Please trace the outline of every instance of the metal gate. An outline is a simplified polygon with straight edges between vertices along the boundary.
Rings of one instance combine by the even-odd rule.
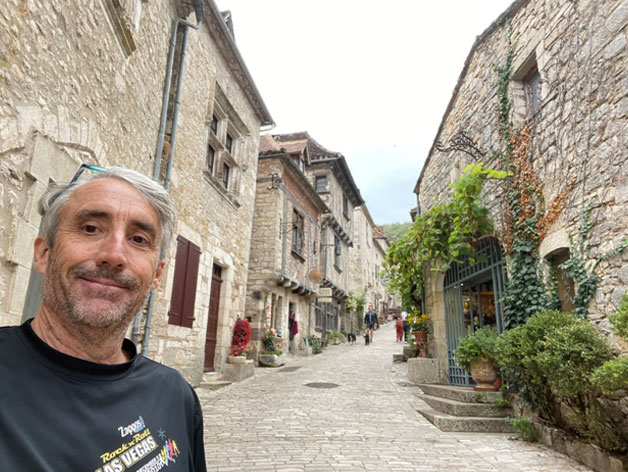
[[[506,280],[502,250],[496,238],[488,237],[479,241],[476,247],[476,262],[472,265],[468,260],[462,263],[452,263],[445,276],[444,289],[446,336],[448,354],[449,377],[451,384],[466,386],[475,384],[469,374],[456,364],[453,352],[458,346],[460,339],[476,329],[488,325],[494,326],[500,334],[503,329],[503,312],[502,297]]]

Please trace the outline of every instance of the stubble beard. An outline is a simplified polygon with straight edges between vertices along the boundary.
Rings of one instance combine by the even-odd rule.
[[[147,289],[142,294],[142,288],[139,280],[131,276],[124,275],[118,271],[107,268],[89,268],[80,264],[71,268],[66,278],[63,277],[53,254],[51,254],[48,264],[48,269],[44,278],[43,295],[43,303],[58,316],[68,321],[79,329],[99,330],[102,334],[115,334],[125,331],[132,318],[147,299],[148,295]],[[111,280],[125,287],[132,296],[119,300],[100,294],[92,298],[89,293],[82,293],[77,286],[72,287],[72,282],[80,277],[93,277]],[[89,300],[97,299],[101,302],[98,308],[93,307]]]

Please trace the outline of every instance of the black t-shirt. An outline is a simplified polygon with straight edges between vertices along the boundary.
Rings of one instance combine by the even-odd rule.
[[[36,336],[28,321],[19,327],[0,328],[0,471],[41,472],[63,471],[82,472],[107,472],[206,471],[203,443],[202,413],[199,401],[193,389],[176,371],[136,354],[134,343],[124,340],[123,348],[132,354],[132,361],[116,365],[100,365],[72,357],[53,349]]]

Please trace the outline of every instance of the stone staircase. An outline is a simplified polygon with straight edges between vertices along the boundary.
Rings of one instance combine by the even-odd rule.
[[[209,372],[203,374],[201,383],[200,388],[204,388],[210,390],[217,390],[225,387],[231,384],[231,381],[223,380],[221,374],[216,372]]]
[[[507,415],[512,415],[512,409],[508,406],[498,406],[493,402],[504,395],[500,392],[476,392],[470,387],[462,387],[443,385],[418,384],[423,393],[417,395],[428,406],[421,404],[414,409],[418,412],[441,430],[451,432],[480,432],[503,433],[515,432],[506,419]]]

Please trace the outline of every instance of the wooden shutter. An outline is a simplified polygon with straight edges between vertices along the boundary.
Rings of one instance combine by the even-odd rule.
[[[175,270],[169,315],[169,323],[172,324],[191,328],[194,320],[194,310],[199,264],[201,251],[200,248],[179,234],[177,238],[177,249],[175,265]]]

